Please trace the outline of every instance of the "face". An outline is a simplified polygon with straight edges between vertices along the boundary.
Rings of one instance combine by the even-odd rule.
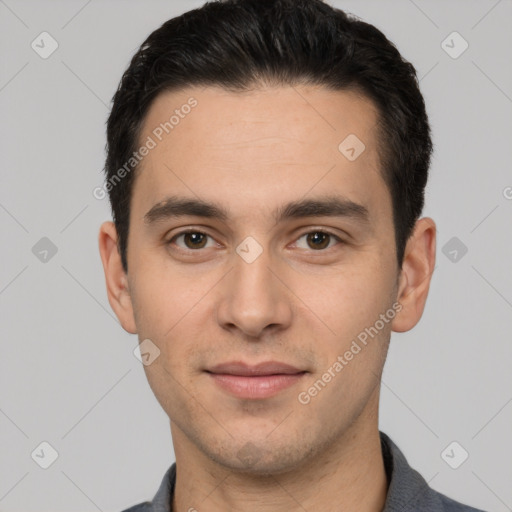
[[[170,420],[177,457],[182,445],[227,468],[244,471],[277,473],[295,468],[336,444],[353,429],[376,425],[379,383],[393,323],[398,316],[399,270],[397,266],[391,198],[380,169],[376,129],[377,115],[372,102],[351,92],[335,92],[316,87],[279,87],[237,94],[213,87],[161,94],[154,103],[145,120],[140,142],[156,142],[143,160],[132,191],[125,299],[113,305],[124,327],[157,347],[161,354],[144,368],[151,387]],[[172,128],[161,129],[178,108]]]

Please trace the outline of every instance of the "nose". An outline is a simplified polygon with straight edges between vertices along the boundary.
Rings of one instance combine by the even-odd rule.
[[[254,261],[248,262],[235,253],[234,257],[234,267],[221,283],[219,303],[217,307],[217,321],[222,328],[233,332],[238,331],[243,334],[245,338],[250,338],[256,341],[271,331],[281,331],[290,325],[293,313],[290,293],[283,281],[285,281],[275,263],[273,264],[268,250],[265,249]]]

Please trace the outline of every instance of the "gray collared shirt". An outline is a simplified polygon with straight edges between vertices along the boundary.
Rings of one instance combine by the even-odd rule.
[[[430,488],[424,478],[409,465],[404,455],[389,437],[380,431],[381,444],[386,473],[389,484],[385,505],[382,512],[485,512],[457,502]],[[145,502],[127,509],[122,512],[171,512],[171,507],[176,477],[176,464],[173,464],[167,471],[156,494],[151,502]]]

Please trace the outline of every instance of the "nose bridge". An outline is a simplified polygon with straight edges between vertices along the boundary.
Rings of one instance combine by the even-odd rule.
[[[270,251],[262,246],[249,236],[237,247],[236,252],[233,256],[233,268],[225,282],[217,314],[218,323],[223,327],[232,329],[236,327],[249,336],[256,337],[260,335],[264,329],[270,326],[283,327],[291,321],[291,309],[285,288],[274,275],[276,272]]]

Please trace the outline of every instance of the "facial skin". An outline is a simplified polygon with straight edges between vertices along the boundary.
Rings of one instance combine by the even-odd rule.
[[[377,115],[372,102],[352,92],[333,92],[316,86],[259,88],[249,93],[233,93],[214,87],[160,94],[148,112],[140,138],[142,142],[192,96],[198,104],[144,159],[133,188],[127,258],[128,274],[123,273],[113,223],[105,222],[100,231],[100,250],[105,270],[109,300],[124,329],[158,345],[160,356],[145,369],[150,386],[169,417],[177,463],[175,510],[237,510],[252,511],[339,510],[380,511],[384,505],[387,487],[378,432],[379,385],[391,331],[409,331],[422,316],[435,259],[435,224],[429,218],[419,220],[407,245],[402,270],[397,266],[391,197],[381,174],[376,134]],[[284,362],[306,372],[295,384],[268,398],[241,399],[219,387],[205,370],[232,360],[254,365],[264,361]],[[286,218],[276,223],[275,212],[290,202],[335,197],[365,207],[368,217],[353,215]],[[403,309],[345,365],[306,405],[298,400],[299,393],[307,391],[349,348],[360,332],[371,326],[398,301]],[[171,196],[215,203],[227,211],[227,220],[194,216],[170,217],[148,222],[144,215]],[[349,161],[337,148],[349,134],[356,134],[367,148],[355,161]],[[263,252],[249,264],[235,250],[248,237],[255,238]],[[207,237],[176,236],[188,228]]]

